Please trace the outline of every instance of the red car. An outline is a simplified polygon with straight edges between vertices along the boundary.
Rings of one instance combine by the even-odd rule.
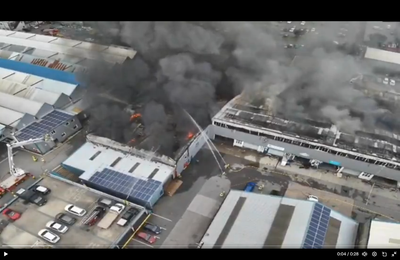
[[[8,208],[6,209],[1,213],[5,216],[14,221],[20,218],[21,217],[21,213],[15,211],[11,209]]]
[[[158,237],[148,234],[144,232],[138,232],[137,236],[141,239],[146,241],[147,242],[151,244],[155,243],[157,241]]]

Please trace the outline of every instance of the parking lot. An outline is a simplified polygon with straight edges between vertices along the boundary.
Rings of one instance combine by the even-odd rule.
[[[130,225],[123,227],[113,224],[107,229],[102,229],[94,225],[90,227],[82,223],[85,218],[90,214],[97,205],[96,203],[100,196],[84,188],[76,186],[48,177],[41,181],[40,184],[54,191],[56,191],[46,196],[48,201],[45,205],[40,207],[32,204],[26,204],[23,200],[19,199],[8,208],[21,213],[21,217],[14,222],[11,222],[3,228],[0,238],[2,247],[31,247],[39,242],[43,244],[43,239],[39,239],[38,232],[46,227],[46,223],[55,219],[56,215],[60,213],[65,213],[64,207],[69,204],[73,204],[87,211],[87,214],[83,217],[77,217],[77,222],[71,226],[65,234],[57,234],[61,237],[60,241],[53,246],[57,248],[63,247],[86,248],[109,248],[119,241],[124,232],[126,232]],[[3,224],[6,220],[3,214],[2,215]],[[141,212],[136,219],[142,214]]]

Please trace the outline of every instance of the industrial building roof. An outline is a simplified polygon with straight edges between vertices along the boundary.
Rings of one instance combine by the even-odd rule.
[[[389,179],[400,181],[400,177],[398,169],[400,169],[400,142],[399,135],[391,132],[379,131],[357,131],[356,134],[341,133],[337,127],[328,122],[322,122],[305,118],[295,122],[274,116],[271,112],[268,107],[255,107],[241,95],[236,97],[229,102],[214,116],[213,120],[218,123],[223,123],[230,127],[235,127],[247,133],[251,131],[268,138],[264,140],[259,138],[257,145],[272,144],[283,148],[282,149],[301,157],[305,153],[307,158],[312,158],[326,162],[335,161],[345,168],[377,175]]]
[[[396,64],[400,64],[400,53],[393,52],[367,47],[366,54],[365,52],[364,58],[366,59],[370,59],[385,62]]]
[[[36,56],[30,55],[23,53],[8,51],[4,49],[0,51],[0,58],[18,61],[21,62],[36,65],[50,68],[64,71],[74,73],[84,71],[87,69],[79,65],[70,63],[63,60],[58,60],[51,58]]]
[[[367,248],[400,248],[400,223],[389,222],[381,220],[376,219],[371,221],[370,231],[369,236]]]
[[[12,60],[4,59],[0,59],[0,67],[21,72],[33,75],[54,80],[68,83],[77,85],[79,84],[76,78],[75,74],[64,71],[57,70],[49,68],[31,64],[24,63]]]
[[[293,199],[241,191],[231,190],[202,239],[203,244],[202,248],[263,248],[267,247],[284,248],[350,248],[354,247],[358,227],[358,223],[318,203]]]
[[[20,141],[32,139],[39,138],[49,133],[60,125],[65,123],[65,122],[73,119],[73,115],[67,113],[63,111],[54,110],[44,116],[36,122],[33,123],[25,127],[14,136]]]
[[[132,58],[137,54],[134,50],[126,48],[114,46],[106,46],[92,43],[60,38],[20,32],[13,32],[4,30],[0,30],[0,42],[14,45],[25,46],[42,50],[69,55],[94,60],[103,59],[112,63],[123,63],[127,57]]]
[[[2,248],[39,248],[43,246],[54,248],[112,248],[116,245],[122,246],[125,243],[132,226],[138,227],[147,216],[145,209],[138,205],[127,202],[81,185],[51,176],[43,179],[38,183],[54,191],[46,196],[47,203],[40,207],[33,207],[27,204],[21,199],[17,199],[11,204],[11,208],[22,213],[18,221],[12,222],[5,221],[6,217],[0,215],[1,223],[7,222],[7,226],[2,226],[2,230],[0,237],[2,244]],[[125,227],[121,227],[113,223],[108,229],[103,229],[95,225],[88,227],[85,222],[97,206],[97,201],[101,198],[108,198],[121,203],[127,204],[127,208],[132,206],[138,210],[138,214],[128,222]],[[73,204],[89,212],[83,217],[77,217],[76,223],[68,229],[66,233],[59,235],[61,238],[59,242],[55,244],[48,243],[36,236],[40,230],[46,228],[46,223],[55,219],[57,214],[65,212],[64,209],[69,204]]]
[[[79,178],[88,179],[97,171],[101,172],[105,167],[109,167],[114,170],[120,172],[125,173],[131,176],[147,179],[152,179],[164,183],[170,178],[174,171],[173,167],[158,162],[150,161],[151,158],[147,159],[128,154],[124,152],[111,149],[109,147],[97,145],[90,142],[87,142],[66,160],[62,164],[86,172]]]
[[[36,116],[42,107],[43,107],[44,103],[38,102],[31,100],[24,99],[24,98],[9,94],[4,93],[0,93],[0,102],[1,106],[23,113],[32,114],[30,115]]]
[[[55,93],[47,91],[42,89],[31,87],[30,87],[19,93],[16,95],[18,96],[35,101],[49,104],[53,106],[55,106],[55,108],[61,108],[65,106],[69,103],[70,103],[69,98],[68,96],[63,93]]]
[[[0,106],[0,123],[7,126],[15,127],[18,125],[19,121],[24,115],[23,113],[20,113],[9,109],[4,107]]]
[[[70,97],[78,87],[78,85],[63,82],[46,78],[33,75],[13,70],[2,68],[0,68],[0,78],[7,82],[22,84],[29,86],[34,86],[35,88],[42,89],[49,92],[56,93],[62,93]]]

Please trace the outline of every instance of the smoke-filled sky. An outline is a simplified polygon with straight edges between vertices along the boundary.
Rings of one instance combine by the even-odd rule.
[[[134,138],[133,131],[139,124],[129,122],[129,114],[124,111],[125,103],[141,113],[146,135],[153,134],[143,142],[145,149],[161,149],[162,153],[171,154],[175,147],[185,141],[181,136],[196,129],[181,109],[187,110],[203,127],[209,123],[218,99],[229,99],[243,92],[251,99],[259,99],[264,97],[274,100],[272,104],[274,112],[286,118],[304,117],[329,121],[336,124],[340,129],[350,132],[358,130],[365,126],[375,126],[377,118],[388,111],[380,109],[375,100],[364,96],[362,92],[353,88],[347,81],[359,73],[369,73],[373,68],[361,66],[355,58],[332,48],[332,35],[336,35],[342,25],[335,23],[325,25],[318,36],[304,36],[307,40],[304,48],[310,50],[309,55],[319,60],[318,65],[310,68],[305,64],[290,66],[294,53],[285,49],[280,32],[264,23],[236,22],[205,22],[201,23],[177,22],[117,22],[111,23],[101,22],[96,25],[97,29],[116,42],[129,46],[138,51],[136,58],[108,70],[100,64],[85,75],[79,76],[89,89],[88,97],[92,105],[91,129],[97,133],[125,143]],[[96,94],[105,92],[123,101],[120,105],[100,99]],[[353,24],[353,30],[348,37],[354,39],[361,28],[360,24]]]

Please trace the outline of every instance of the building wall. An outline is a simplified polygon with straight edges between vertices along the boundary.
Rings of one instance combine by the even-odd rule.
[[[183,170],[187,167],[187,164],[190,164],[192,159],[194,158],[199,151],[206,143],[206,139],[200,134],[194,138],[189,146],[184,152],[181,157],[177,160],[176,168],[177,174],[181,174]],[[210,136],[210,129],[212,129],[212,125],[209,125],[204,131],[204,135],[206,136]]]
[[[213,125],[213,130],[210,136],[213,140],[215,136],[221,136],[227,138],[239,140],[251,144],[260,148],[269,149],[268,147],[274,147],[282,149],[282,151],[296,155],[296,156],[308,159],[314,159],[322,161],[326,163],[338,163],[342,166],[353,170],[377,175],[391,180],[400,181],[400,171],[383,167],[378,165],[371,164],[361,161],[354,160],[344,157],[338,156],[313,149],[294,145],[282,142],[256,135]],[[309,156],[304,156],[305,153]]]
[[[62,168],[63,168],[68,171],[76,175],[77,176],[79,176],[83,174],[85,172],[80,169],[67,165],[63,163],[61,164]]]
[[[75,77],[74,73],[70,73],[45,67],[20,62],[11,60],[5,59],[0,58],[0,67],[21,72],[34,75],[45,78],[63,82],[77,85],[79,84]]]
[[[70,137],[79,131],[82,127],[82,126],[77,117],[78,116],[74,116],[71,120],[75,120],[72,122],[67,122],[62,125],[58,126],[55,130],[54,128],[55,133],[51,134],[53,139],[57,139],[57,143],[62,143],[64,142]],[[25,149],[36,152],[37,153],[44,154],[48,152],[53,149],[56,145],[56,143],[54,142],[44,142],[40,143],[24,146]],[[74,129],[75,125],[77,127]],[[64,137],[63,133],[65,133]]]

